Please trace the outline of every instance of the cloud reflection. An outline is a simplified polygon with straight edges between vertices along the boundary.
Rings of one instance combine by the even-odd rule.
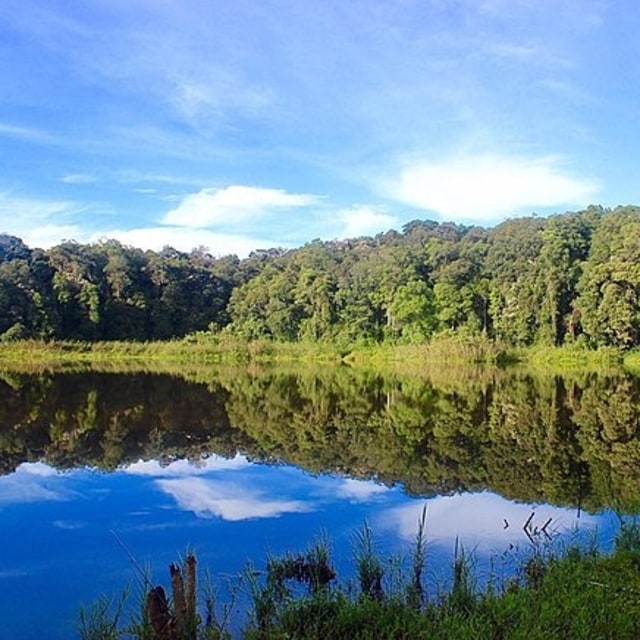
[[[337,489],[336,493],[338,497],[347,499],[353,502],[364,502],[372,500],[379,496],[392,490],[387,487],[373,481],[368,480],[344,479]]]
[[[158,460],[140,461],[124,467],[123,471],[127,474],[157,477],[184,476],[192,476],[215,471],[220,471],[244,469],[251,465],[245,456],[238,454],[233,458],[226,458],[216,455],[212,455],[199,461],[192,461],[185,459],[176,460],[168,464],[161,464]]]
[[[60,501],[69,499],[70,495],[68,490],[63,490],[52,481],[60,476],[59,472],[42,463],[23,463],[13,473],[0,477],[0,507],[16,504],[21,504],[33,502]]]
[[[541,529],[550,518],[550,523],[546,529],[549,534],[565,533],[578,528],[594,529],[598,522],[596,517],[583,513],[578,520],[576,510],[545,505],[535,505],[511,502],[495,494],[485,492],[481,493],[438,497],[424,502],[411,503],[385,510],[379,514],[377,524],[381,529],[392,530],[403,540],[415,540],[418,524],[423,508],[427,506],[427,539],[433,543],[452,546],[457,538],[466,547],[482,551],[498,551],[512,544],[525,543],[529,540],[523,528],[531,514],[530,530]]]
[[[15,474],[25,474],[34,476],[45,477],[59,476],[60,472],[48,465],[42,462],[30,463],[26,462],[19,465],[16,470]]]
[[[174,498],[181,509],[192,512],[198,516],[203,518],[216,516],[229,521],[238,521],[255,518],[265,518],[276,517],[286,513],[299,513],[313,510],[309,504],[295,500],[276,500],[270,499],[260,492],[232,483],[207,481],[201,478],[187,477],[183,478],[157,480],[156,484],[162,490]]]
[[[59,529],[69,531],[73,531],[85,528],[87,525],[87,523],[82,521],[56,520],[52,523],[54,527]]]

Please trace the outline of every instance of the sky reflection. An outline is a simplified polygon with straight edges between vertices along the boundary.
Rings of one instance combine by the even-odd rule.
[[[457,537],[480,561],[511,546],[528,544],[522,526],[533,511],[532,527],[539,527],[551,517],[549,531],[566,532],[578,527],[583,533],[598,530],[609,536],[612,516],[577,515],[575,510],[515,503],[488,492],[423,499],[408,497],[400,487],[387,487],[368,480],[350,479],[333,475],[313,475],[291,466],[254,464],[241,455],[228,459],[214,455],[196,463],[181,460],[162,465],[156,461],[141,461],[108,475],[85,468],[61,473],[43,464],[23,464],[13,473],[0,478],[0,534],[5,542],[0,553],[0,598],[7,637],[25,640],[47,637],[52,640],[74,638],[79,606],[103,594],[118,595],[129,581],[135,585],[139,579],[135,565],[151,567],[154,582],[167,584],[167,565],[190,547],[215,577],[237,575],[251,560],[256,567],[264,565],[267,554],[303,550],[324,531],[331,541],[339,576],[349,574],[354,533],[366,521],[371,525],[382,557],[406,552],[415,537],[422,509],[426,506],[429,561],[436,568],[449,566]],[[34,594],[47,594],[38,604],[38,616],[31,616]]]
[[[575,509],[560,508],[547,505],[534,505],[513,502],[493,493],[482,492],[473,494],[462,494],[451,496],[442,496],[425,501],[418,501],[385,510],[376,517],[375,524],[376,529],[391,531],[401,539],[410,541],[416,538],[416,524],[425,506],[427,510],[427,534],[432,544],[450,547],[452,539],[456,537],[467,547],[483,553],[495,552],[517,542],[529,541],[523,526],[529,522],[527,530],[544,540],[579,529],[593,531],[600,521],[600,517],[582,513],[579,517]],[[549,522],[543,534],[542,528]]]

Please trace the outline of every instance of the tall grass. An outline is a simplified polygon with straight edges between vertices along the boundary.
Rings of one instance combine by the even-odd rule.
[[[23,362],[44,361],[73,363],[84,362],[98,362],[156,361],[207,364],[278,362],[340,362],[343,353],[336,347],[322,343],[277,343],[265,340],[247,342],[230,337],[221,338],[211,334],[194,335],[181,339],[151,342],[125,342],[121,341],[99,342],[67,341],[63,342],[28,340],[0,344],[0,360],[7,362]]]
[[[113,363],[154,362],[207,365],[224,364],[345,363],[355,366],[392,366],[400,363],[403,367],[424,368],[455,365],[504,366],[520,363],[539,368],[560,370],[620,368],[623,363],[631,370],[640,370],[640,357],[637,353],[623,354],[618,350],[605,348],[591,350],[579,345],[570,345],[554,348],[536,346],[514,349],[481,335],[453,334],[445,333],[437,335],[427,342],[418,344],[339,345],[326,342],[276,342],[268,340],[245,341],[226,334],[214,334],[202,332],[179,339],[150,342],[128,342],[120,341],[102,342],[68,341],[64,342],[29,340],[7,342],[0,345],[0,362],[29,363],[37,362],[68,363]]]
[[[570,344],[560,347],[550,347],[534,346],[527,349],[518,350],[515,354],[518,360],[531,367],[551,369],[555,371],[566,371],[590,369],[603,370],[618,369],[623,365],[624,355],[619,349],[602,347],[596,350],[589,349],[579,344]]]
[[[251,566],[237,579],[232,601],[223,618],[217,617],[210,586],[203,591],[199,609],[195,599],[195,563],[182,565],[180,573],[186,579],[182,587],[175,584],[175,566],[171,571],[173,596],[165,603],[170,625],[151,625],[148,603],[145,625],[117,626],[123,618],[121,605],[104,599],[81,613],[83,640],[108,640],[131,637],[146,640],[208,640],[241,637],[256,640],[294,638],[305,639],[466,638],[477,640],[502,638],[545,640],[552,638],[583,639],[601,638],[634,639],[640,637],[640,528],[635,521],[623,521],[612,554],[600,553],[594,545],[557,547],[542,538],[534,540],[530,554],[522,558],[518,572],[499,584],[481,590],[475,577],[474,558],[457,543],[453,556],[451,585],[446,589],[440,585],[429,598],[423,580],[426,566],[427,518],[423,511],[407,567],[394,579],[390,579],[398,565],[378,557],[372,529],[366,524],[352,538],[356,583],[339,581],[331,561],[330,549],[325,537],[302,552],[269,558],[263,572]],[[236,610],[238,592],[249,603],[240,620],[227,614]]]

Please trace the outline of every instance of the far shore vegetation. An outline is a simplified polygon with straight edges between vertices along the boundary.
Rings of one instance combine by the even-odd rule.
[[[46,250],[28,248],[20,238],[0,233],[0,357],[4,359],[52,357],[67,360],[143,359],[209,362],[346,362],[353,365],[394,363],[469,362],[501,365],[520,362],[539,367],[564,368],[626,365],[639,370],[640,322],[640,207],[627,206],[610,209],[591,205],[585,210],[542,218],[534,216],[508,220],[491,229],[414,219],[401,230],[368,237],[329,241],[315,240],[299,248],[260,250],[241,260],[236,256],[213,256],[201,247],[185,254],[168,246],[159,252],[144,251],[107,239],[90,245],[69,241]]]
[[[213,357],[311,357],[438,358],[495,361],[517,354],[533,354],[542,361],[582,361],[590,353],[628,352],[640,346],[640,207],[626,206],[610,209],[594,206],[544,218],[534,216],[510,219],[490,229],[424,220],[409,221],[402,229],[368,237],[328,241],[315,240],[299,248],[260,250],[241,260],[235,255],[213,256],[201,247],[187,253],[166,246],[161,252],[145,251],[107,239],[89,245],[68,241],[46,250],[31,249],[18,237],[0,233],[0,343],[35,339],[76,352],[153,355],[181,357],[187,345]],[[205,333],[211,340],[192,339]]]

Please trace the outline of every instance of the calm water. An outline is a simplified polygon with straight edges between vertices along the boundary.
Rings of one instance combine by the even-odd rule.
[[[382,557],[408,552],[422,511],[427,506],[429,575],[433,582],[446,580],[456,538],[477,554],[480,579],[513,570],[516,552],[531,545],[523,526],[533,512],[531,531],[552,519],[547,532],[566,536],[597,534],[604,545],[612,541],[616,520],[607,507],[634,513],[640,480],[640,386],[629,376],[538,379],[525,374],[454,372],[449,377],[384,376],[341,368],[320,371],[243,373],[222,371],[185,375],[91,373],[7,374],[0,375],[0,470],[0,609],[2,638],[74,638],[80,604],[104,594],[117,596],[128,582],[134,593],[141,588],[139,567],[150,567],[153,582],[168,585],[167,565],[191,547],[221,585],[241,572],[249,561],[263,569],[267,554],[303,550],[324,532],[330,540],[339,575],[350,576],[353,534],[366,521],[371,525]]]

